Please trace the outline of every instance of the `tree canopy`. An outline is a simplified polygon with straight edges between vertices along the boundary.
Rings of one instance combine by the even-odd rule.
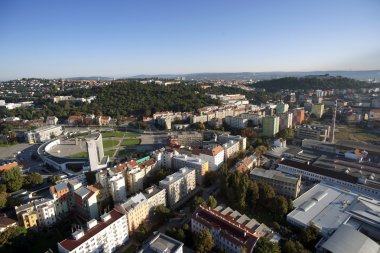
[[[198,235],[197,233],[196,242],[196,251],[199,253],[206,253],[210,252],[215,245],[211,232],[209,230],[205,229],[206,230],[202,230]]]
[[[23,176],[20,168],[18,167],[16,167],[5,171],[3,174],[2,179],[6,186],[9,191],[12,192],[19,190],[22,187],[23,183]]]

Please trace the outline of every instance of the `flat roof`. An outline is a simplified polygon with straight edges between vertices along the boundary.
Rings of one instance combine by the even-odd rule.
[[[162,184],[167,185],[171,184],[176,181],[182,178],[188,174],[193,171],[195,171],[195,169],[186,167],[184,167],[179,170],[179,171],[172,174],[168,176],[164,179],[159,182],[160,186]]]
[[[297,184],[299,178],[292,176],[287,175],[279,171],[273,170],[267,170],[260,168],[256,168],[250,171],[250,175],[260,177],[266,178],[288,183]]]
[[[184,244],[181,242],[174,239],[173,238],[161,233],[159,233],[153,238],[145,244],[144,244],[143,248],[138,252],[141,253],[150,253],[163,252],[168,253],[177,252],[178,249],[182,248]]]
[[[380,245],[365,235],[349,226],[343,225],[338,228],[334,234],[326,241],[322,244],[322,248],[334,253],[380,253]]]
[[[321,183],[316,185],[302,195],[293,202],[295,209],[287,215],[287,220],[303,226],[308,226],[309,224],[313,224],[320,229],[323,234],[327,234],[336,229],[350,217],[350,214],[345,212],[353,202],[357,199],[358,195]]]

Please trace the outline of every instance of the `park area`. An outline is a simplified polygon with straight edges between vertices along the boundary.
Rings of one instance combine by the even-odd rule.
[[[349,140],[358,141],[371,142],[380,138],[380,133],[377,133],[372,130],[353,126],[344,125],[340,126],[336,127],[335,135],[335,139],[338,140]]]

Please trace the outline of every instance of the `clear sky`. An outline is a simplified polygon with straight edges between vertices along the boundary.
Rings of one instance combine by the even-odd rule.
[[[122,0],[118,1],[74,0],[24,0],[0,0],[0,80],[25,77],[47,77],[99,76],[120,77],[141,74],[173,74],[203,72],[234,72],[340,70],[368,70],[380,69],[380,0],[227,0]]]

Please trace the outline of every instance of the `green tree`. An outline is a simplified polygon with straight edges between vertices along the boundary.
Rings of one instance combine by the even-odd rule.
[[[217,201],[214,196],[210,195],[208,199],[207,204],[209,206],[213,209],[217,207]]]
[[[2,177],[2,179],[6,186],[9,191],[12,192],[19,190],[22,187],[23,183],[23,176],[20,168],[18,167],[16,167],[5,171]]]
[[[156,207],[155,206],[154,212],[160,220],[166,221],[169,220],[170,217],[172,217],[172,213],[170,209],[161,204]]]
[[[7,203],[7,193],[5,192],[0,192],[0,209],[5,208]]]
[[[195,196],[193,200],[193,204],[192,206],[193,210],[197,209],[200,205],[206,205],[206,201],[200,196]]]
[[[27,185],[33,186],[38,185],[43,183],[43,177],[38,173],[34,172],[30,174],[27,174],[24,178],[24,184]]]
[[[57,175],[54,175],[50,177],[50,182],[51,180],[52,184],[56,184],[56,182],[62,179],[61,176]]]
[[[15,227],[12,227],[0,234],[0,248],[8,244],[9,245],[13,244],[14,243],[13,240],[18,237],[23,236],[25,236],[27,233],[26,229],[24,227],[20,227],[19,226]]]
[[[287,240],[284,245],[282,249],[282,252],[287,253],[310,253],[310,251],[306,250],[302,244],[298,241]]]
[[[256,182],[254,181],[250,181],[248,187],[246,195],[246,202],[248,207],[252,212],[255,207],[257,203],[257,201],[259,197],[259,190]]]
[[[308,248],[312,248],[320,238],[320,234],[319,230],[316,226],[312,225],[310,225],[302,231],[300,239],[303,244],[304,245]]]
[[[261,146],[256,147],[255,152],[256,152],[262,155],[265,154],[266,154],[267,150],[267,148],[263,145],[259,145]]]
[[[276,195],[271,202],[271,212],[273,213],[274,217],[278,219],[279,221],[288,211],[288,203],[286,198],[282,196]]]
[[[198,235],[197,233],[196,242],[196,252],[199,253],[206,253],[210,252],[215,245],[212,235],[208,229],[204,229],[206,230],[202,230]]]
[[[268,238],[262,237],[261,237],[257,243],[255,247],[253,252],[256,253],[280,253],[281,251],[279,246],[278,243],[272,243]]]
[[[275,193],[272,187],[269,185],[265,183],[260,182],[259,184],[258,182],[259,195],[259,199],[260,203],[264,206],[268,206],[270,202],[270,200],[274,198],[275,197]]]

